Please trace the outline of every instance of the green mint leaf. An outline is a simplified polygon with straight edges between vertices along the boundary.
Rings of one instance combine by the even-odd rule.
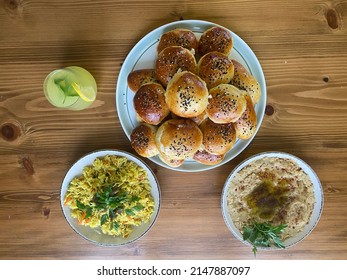
[[[248,241],[252,244],[254,243],[258,236],[260,232],[261,231],[253,230],[251,233],[251,234],[248,239]]]
[[[136,202],[140,200],[140,197],[134,195],[134,197],[133,195],[130,199],[130,202]]]
[[[103,214],[101,217],[100,221],[101,225],[105,224],[109,218],[108,214]]]
[[[77,200],[76,203],[78,209],[81,210],[85,210],[85,205],[80,202],[81,201]]]
[[[287,225],[285,224],[281,225],[280,225],[273,227],[272,231],[276,233],[283,233],[285,229],[286,227],[287,229]]]
[[[125,211],[126,215],[130,216],[134,216],[135,214],[133,210],[131,209],[125,209]]]
[[[285,247],[282,241],[279,237],[274,237],[273,239],[274,245],[280,248],[285,248]]]
[[[251,235],[252,231],[253,230],[249,227],[245,226],[243,229],[243,235],[242,233],[243,237],[243,240],[248,240]]]
[[[273,226],[268,223],[258,223],[254,221],[252,225],[243,227],[243,239],[249,242],[253,247],[252,252],[256,255],[258,247],[270,247],[272,244],[277,247],[281,248],[285,248],[283,242],[278,234],[283,233],[287,225],[283,224],[284,225]]]
[[[119,224],[116,222],[114,222],[113,228],[117,231],[119,228]]]
[[[145,208],[144,207],[144,206],[140,204],[136,204],[138,205],[135,205],[132,209],[136,211],[140,211]]]
[[[114,209],[109,209],[109,215],[110,219],[113,219],[115,216]]]
[[[86,209],[86,214],[85,219],[89,218],[90,217],[91,217],[93,210],[93,208],[89,206],[87,206]]]

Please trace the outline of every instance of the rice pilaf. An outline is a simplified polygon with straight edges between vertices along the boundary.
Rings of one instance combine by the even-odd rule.
[[[84,167],[82,175],[74,178],[70,183],[63,203],[71,208],[71,216],[77,219],[80,224],[94,228],[100,228],[103,233],[109,235],[120,236],[127,238],[133,230],[134,226],[138,226],[149,221],[154,211],[155,204],[151,192],[151,188],[146,170],[139,166],[134,162],[122,156],[108,155],[104,157],[95,159],[92,165]]]

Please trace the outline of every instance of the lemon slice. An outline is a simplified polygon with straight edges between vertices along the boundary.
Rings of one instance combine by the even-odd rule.
[[[91,86],[87,87],[80,87],[76,82],[72,82],[71,84],[73,88],[84,101],[89,102],[93,102],[96,98],[96,93],[92,87]]]

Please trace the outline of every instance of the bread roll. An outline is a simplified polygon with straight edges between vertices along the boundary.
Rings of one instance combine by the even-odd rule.
[[[217,51],[226,55],[229,56],[231,52],[233,45],[233,40],[232,35],[229,31],[224,28],[218,26],[214,26],[214,27],[207,29],[201,36],[199,42],[199,46],[198,48],[201,55],[214,51]]]
[[[199,115],[204,112],[207,106],[208,102],[208,97],[209,93],[205,82],[199,77],[193,73],[186,71],[181,72],[177,72],[169,82],[165,94],[165,100],[170,110],[176,115],[182,117],[190,118],[195,117]]]
[[[168,83],[172,78],[179,70],[184,71],[189,71],[196,74],[197,69],[197,65],[196,60],[192,52],[180,46],[172,46],[164,49],[159,53],[156,62],[155,66],[155,70],[156,76],[159,82],[165,87],[169,84]]]
[[[223,155],[229,151],[233,146],[236,140],[236,132],[233,123],[223,124],[219,124],[215,123],[209,119],[205,119],[200,126],[201,131],[203,135],[203,146],[205,150],[209,153],[217,155]]]
[[[131,144],[132,148],[140,155],[144,157],[152,157],[158,154],[159,152],[155,142],[155,138],[157,129],[155,126],[143,123],[139,125],[138,125],[132,132],[130,136]]]
[[[213,122],[218,123],[226,123],[235,122],[239,118],[246,109],[247,103],[243,94],[242,91],[231,85],[227,84],[222,84],[218,86],[213,88],[209,92],[210,94],[209,103],[206,110],[208,116]]]
[[[212,154],[208,152],[205,150],[199,151],[199,150],[194,154],[193,159],[198,162],[205,165],[215,165],[220,163],[224,159],[224,155],[218,155]]]
[[[190,30],[181,28],[176,28],[178,29],[171,30],[161,35],[157,49],[158,53],[159,53],[164,49],[167,47],[172,46],[180,46],[185,48],[191,51],[193,51],[193,54],[198,51],[198,41],[194,33]]]
[[[189,119],[180,118],[178,119],[171,119],[166,121],[160,125],[156,134],[156,143],[160,153],[166,155],[169,160],[180,160],[192,157],[195,153],[202,145],[202,133],[197,125],[193,121]]]
[[[127,79],[128,86],[135,94],[141,86],[147,83],[150,83],[157,82],[155,75],[155,70],[153,69],[138,69],[140,70],[135,70],[129,73]]]
[[[166,164],[170,166],[175,168],[180,166],[184,163],[184,159],[172,159],[168,158],[165,154],[159,153],[159,159]]]
[[[210,52],[201,57],[198,63],[198,74],[206,83],[208,88],[212,88],[220,84],[226,84],[230,82],[233,77],[234,73],[234,66],[231,60],[228,56],[218,52]]]
[[[140,121],[150,124],[157,125],[162,122],[165,117],[169,115],[170,111],[165,101],[165,91],[161,84],[155,83],[149,83],[140,87],[140,88],[135,94],[133,101],[135,110]]]
[[[260,86],[258,82],[255,78],[256,77],[252,76],[242,64],[235,60],[232,60],[232,61],[234,65],[234,75],[230,82],[230,84],[231,84],[242,90],[243,90],[247,91],[250,95],[252,99],[253,104],[257,104],[259,102],[261,95]]]
[[[247,103],[246,109],[241,116],[235,123],[236,134],[238,138],[245,140],[251,138],[254,134],[257,128],[257,119],[256,114],[253,103],[251,97],[249,93],[244,91],[244,96]]]

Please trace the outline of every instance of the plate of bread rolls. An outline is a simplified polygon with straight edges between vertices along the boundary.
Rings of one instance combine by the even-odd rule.
[[[135,45],[126,58],[119,73],[116,91],[116,106],[121,125],[135,152],[142,157],[148,158],[157,164],[170,169],[186,172],[194,172],[212,169],[232,160],[250,144],[260,127],[264,114],[266,103],[266,89],[265,78],[259,61],[249,46],[238,36],[227,28],[214,23],[198,20],[183,20],[164,25],[150,32]]]

